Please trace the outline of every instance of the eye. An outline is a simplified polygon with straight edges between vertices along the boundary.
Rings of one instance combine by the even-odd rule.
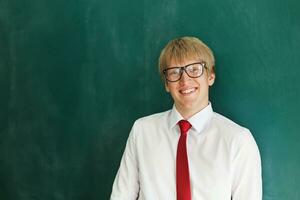
[[[175,69],[170,69],[166,72],[168,72],[168,76],[176,75],[180,74],[180,69],[178,68],[173,68]]]
[[[193,65],[189,65],[187,68],[188,71],[192,73],[199,73],[197,72],[201,71],[201,65],[199,64],[191,64]]]

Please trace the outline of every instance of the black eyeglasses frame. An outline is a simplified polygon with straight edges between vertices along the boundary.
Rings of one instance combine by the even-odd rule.
[[[183,71],[191,78],[197,78],[202,76],[204,71],[203,68],[207,69],[206,64],[204,61],[200,61],[202,62],[197,62],[191,63],[187,65],[179,67],[175,67],[167,68],[163,70],[164,78],[165,76],[166,81],[171,82],[176,82],[180,80],[182,76],[183,72]],[[202,73],[198,76],[194,77],[189,75],[187,71],[186,70],[187,67],[191,65],[193,65],[194,64],[200,64],[202,67]],[[166,72],[171,69],[180,69],[180,75],[178,79],[179,80],[172,81],[167,79]]]

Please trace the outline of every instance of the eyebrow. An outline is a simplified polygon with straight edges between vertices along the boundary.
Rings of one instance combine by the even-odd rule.
[[[178,68],[182,68],[193,64],[204,64],[204,68],[206,64],[206,62],[204,61],[197,61],[199,62],[194,62],[183,66],[179,66],[169,67],[165,68],[165,70],[168,69]]]

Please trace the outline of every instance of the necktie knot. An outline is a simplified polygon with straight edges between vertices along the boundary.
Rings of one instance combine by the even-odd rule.
[[[192,127],[190,123],[186,120],[181,120],[178,122],[181,132],[181,134],[186,134],[191,127]]]

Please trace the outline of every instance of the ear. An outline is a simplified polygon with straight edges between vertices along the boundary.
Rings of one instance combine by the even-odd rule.
[[[168,85],[168,83],[169,82],[165,81],[165,90],[168,92],[170,92]]]
[[[214,84],[215,80],[215,73],[214,72],[210,72],[208,78],[208,82],[209,86],[212,86]]]

